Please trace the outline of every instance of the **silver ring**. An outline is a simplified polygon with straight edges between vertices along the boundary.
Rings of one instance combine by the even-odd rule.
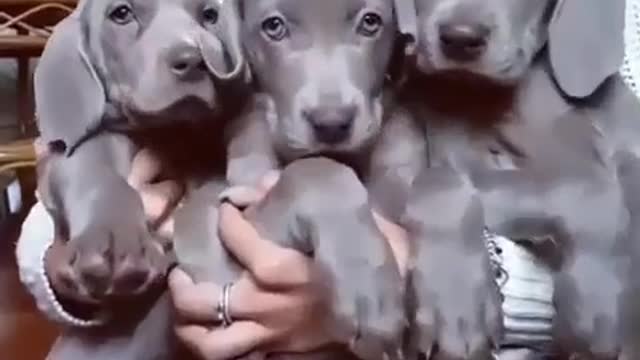
[[[218,316],[222,323],[223,327],[229,327],[233,322],[230,312],[230,298],[231,288],[233,287],[233,283],[228,283],[223,286],[219,305],[219,309]]]
[[[219,298],[218,302],[217,302],[215,311],[216,313],[216,323],[221,324],[225,327],[229,325],[225,324],[224,307],[224,291],[222,291]]]

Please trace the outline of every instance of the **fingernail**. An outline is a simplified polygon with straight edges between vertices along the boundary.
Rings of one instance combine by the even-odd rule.
[[[187,284],[190,282],[190,278],[188,276],[183,270],[176,266],[170,271],[169,276],[169,282],[175,285],[178,285]]]

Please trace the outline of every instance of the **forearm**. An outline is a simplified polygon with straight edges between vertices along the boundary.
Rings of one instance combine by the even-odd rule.
[[[31,210],[22,227],[22,231],[16,247],[16,256],[21,281],[33,297],[39,310],[51,320],[68,326],[83,327],[99,326],[105,321],[101,319],[83,319],[74,315],[64,306],[62,301],[58,298],[53,290],[45,269],[45,256],[53,241],[55,235],[53,221],[41,202],[37,202]]]

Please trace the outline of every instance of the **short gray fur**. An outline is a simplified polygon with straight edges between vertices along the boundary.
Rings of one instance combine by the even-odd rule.
[[[242,2],[243,41],[257,91],[245,115],[233,123],[229,137],[227,180],[232,187],[219,194],[220,198],[242,205],[241,186],[254,186],[269,170],[283,170],[282,178],[276,187],[256,209],[249,209],[250,219],[267,238],[309,254],[326,270],[328,283],[335,291],[331,302],[340,325],[333,331],[345,344],[358,336],[352,351],[362,359],[398,358],[406,323],[403,300],[404,286],[390,248],[373,221],[367,192],[360,179],[367,176],[370,150],[374,147],[385,119],[387,82],[385,78],[394,54],[397,32],[393,0],[346,1],[284,0]],[[181,263],[190,264],[194,271],[221,284],[235,279],[225,269],[212,269],[210,258],[219,259],[215,264],[230,264],[223,249],[210,249],[208,256],[197,252],[215,237],[217,230],[212,224],[197,226],[204,219],[195,214],[206,213],[208,219],[215,217],[217,204],[205,201],[200,194],[191,197],[186,206],[187,215],[181,211],[176,222],[176,239],[177,253]],[[322,353],[294,356],[301,358],[352,358],[346,351],[342,354]],[[343,160],[348,166],[326,159],[309,157],[323,155]]]
[[[158,128],[212,122],[225,105],[221,91],[244,81],[246,68],[239,40],[239,18],[233,2],[189,0],[153,1],[81,0],[73,13],[57,25],[45,48],[35,73],[35,99],[41,137],[56,151],[70,148],[89,131],[101,128],[72,153],[54,154],[48,165],[47,182],[39,184],[43,202],[55,220],[58,236],[69,241],[67,245],[75,255],[70,267],[80,297],[101,300],[117,297],[138,302],[164,279],[169,259],[161,252],[148,228],[140,197],[127,183],[131,160],[139,145],[132,137],[137,139]],[[168,302],[163,297],[142,322],[132,319],[129,329],[65,331],[48,359],[85,359],[88,353],[95,359],[157,359],[169,356],[173,337],[168,322]]]
[[[412,140],[396,148],[396,157],[380,156],[381,183],[405,184],[406,213],[398,219],[408,227],[416,247],[411,289],[416,297],[413,350],[429,353],[438,344],[437,359],[485,359],[491,343],[500,343],[499,303],[480,235],[484,226],[508,238],[534,240],[541,248],[547,238],[554,238],[553,258],[557,315],[554,323],[556,344],[560,351],[587,353],[597,359],[632,359],[640,357],[634,345],[638,330],[636,297],[638,286],[632,275],[638,261],[637,217],[638,151],[640,107],[636,98],[616,74],[623,58],[624,1],[571,0],[549,1],[526,1],[416,0],[418,31],[416,70],[406,101],[411,111],[386,123],[393,131],[383,130],[390,148],[400,137]],[[427,162],[407,162],[426,154]],[[387,211],[392,216],[403,201]]]

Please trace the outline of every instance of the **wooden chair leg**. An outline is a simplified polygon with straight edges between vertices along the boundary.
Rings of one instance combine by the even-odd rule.
[[[20,139],[30,135],[30,125],[32,121],[33,115],[32,93],[30,67],[29,57],[25,56],[17,57],[17,120]],[[21,169],[16,172],[21,189],[21,197],[23,209],[28,209],[35,200],[35,172],[31,169]],[[20,29],[18,34],[25,34],[24,30]]]
[[[18,105],[17,109],[18,113],[18,124],[21,138],[29,135],[30,126],[33,116],[33,109],[31,91],[30,62],[28,57],[18,58],[18,71],[17,78],[18,86],[17,93]]]

